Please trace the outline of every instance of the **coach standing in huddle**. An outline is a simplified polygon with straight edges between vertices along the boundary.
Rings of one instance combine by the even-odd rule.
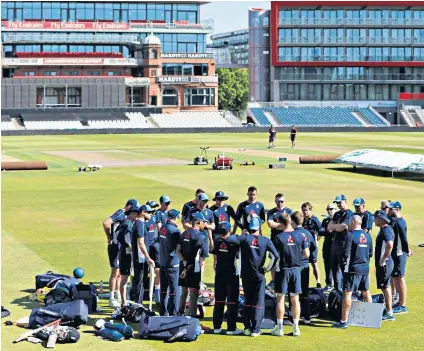
[[[328,230],[332,231],[334,235],[332,250],[331,261],[334,284],[334,288],[342,293],[343,282],[342,284],[343,278],[344,264],[342,260],[344,244],[348,229],[349,221],[353,214],[353,212],[348,208],[345,195],[338,195],[333,202],[340,209],[334,214],[333,218],[328,225]]]
[[[108,241],[108,245],[107,249],[111,270],[111,274],[109,279],[110,299],[109,306],[113,308],[119,307],[121,303],[120,286],[119,256],[119,250],[118,237],[119,227],[126,219],[130,209],[134,206],[138,206],[138,202],[134,199],[129,199],[123,209],[118,210],[103,222],[103,228]]]
[[[407,312],[406,300],[407,288],[405,278],[407,257],[411,254],[410,253],[407,236],[407,226],[406,222],[402,216],[401,211],[402,207],[400,201],[393,201],[388,206],[390,209],[389,215],[392,219],[392,226],[395,235],[394,240],[394,247],[392,251],[392,256],[394,264],[392,275],[395,290],[399,295],[399,304],[395,305],[393,310],[395,314],[406,314]]]
[[[159,231],[161,227],[165,225],[168,218],[167,217],[167,213],[169,210],[169,208],[171,201],[170,197],[166,195],[162,195],[159,200],[160,202],[160,207],[157,211],[156,209],[156,214],[158,221],[157,226],[158,224],[158,226]]]
[[[213,200],[216,203],[209,209],[213,212],[213,216],[215,225],[215,229],[212,230],[213,238],[214,240],[218,237],[226,234],[225,231],[220,224],[226,222],[230,223],[231,218],[235,223],[235,211],[232,206],[225,203],[225,202],[229,197],[222,191],[217,191]]]
[[[265,222],[265,211],[264,206],[261,202],[257,201],[257,189],[254,185],[248,188],[248,200],[245,201],[239,204],[236,213],[236,224],[234,227],[233,232],[234,234],[239,226],[243,230],[249,230],[249,223],[252,217],[252,213],[253,214],[260,218],[261,224]]]
[[[343,292],[342,315],[341,320],[332,325],[336,328],[346,329],[348,326],[348,317],[352,302],[352,293],[361,291],[364,301],[370,303],[372,302],[371,295],[369,291],[369,263],[373,253],[372,239],[370,234],[361,229],[362,223],[362,218],[355,214],[350,220],[350,231],[346,236],[344,244],[344,250],[342,258],[346,268],[343,280]]]
[[[333,288],[333,278],[331,266],[331,253],[332,249],[333,237],[332,231],[328,230],[328,225],[332,219],[334,214],[337,210],[333,202],[327,205],[326,209],[328,216],[322,222],[321,230],[319,232],[319,239],[324,236],[324,242],[322,246],[322,255],[324,263],[325,273],[326,278],[325,279],[326,285],[323,291],[331,291]]]
[[[393,262],[392,255],[394,236],[394,232],[391,226],[389,224],[391,222],[384,210],[376,211],[374,215],[375,224],[380,229],[376,238],[375,251],[375,262],[376,272],[377,288],[382,290],[385,298],[386,312],[381,319],[386,320],[394,320],[395,318],[393,313],[392,300],[392,295],[390,287],[390,281],[394,265]]]
[[[196,190],[194,200],[186,202],[183,206],[183,208],[181,212],[182,221],[184,229],[190,228],[190,226],[186,227],[186,223],[190,223],[190,219],[189,214],[190,210],[194,208],[198,205],[198,196],[206,192],[202,189],[200,188]]]
[[[161,291],[160,298],[160,316],[177,316],[177,298],[179,269],[179,262],[176,250],[180,239],[181,233],[176,222],[179,217],[180,212],[175,209],[167,210],[167,221],[161,228],[159,232],[160,254],[160,287]]]
[[[365,232],[371,233],[374,220],[372,213],[371,213],[365,209],[365,202],[364,198],[358,197],[353,202],[353,204],[355,208],[355,213],[353,214],[360,216],[362,219],[362,228]]]

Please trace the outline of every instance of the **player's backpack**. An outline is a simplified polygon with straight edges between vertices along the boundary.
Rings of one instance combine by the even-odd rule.
[[[313,287],[309,289],[309,296],[310,310],[311,318],[315,318],[326,311],[326,306],[327,300],[325,295],[322,289]]]
[[[81,283],[77,285],[76,284],[77,294],[77,299],[80,299],[84,301],[88,308],[88,313],[96,312],[97,308],[97,300],[98,296],[96,288],[93,283],[85,284]]]
[[[343,297],[342,292],[341,292],[337,290],[332,290],[328,296],[328,311],[330,316],[333,320],[338,321],[341,319],[342,309],[342,305]],[[362,296],[358,293],[353,293],[352,296],[352,301],[363,301],[363,300]]]
[[[122,317],[127,321],[138,323],[144,316],[156,316],[156,313],[144,307],[140,304],[132,303],[128,303],[127,305],[117,309],[112,313],[112,319],[122,321]]]
[[[69,302],[78,299],[78,292],[75,284],[68,283],[66,280],[59,280],[51,291],[47,293],[44,299],[44,302],[46,306],[62,303]]]
[[[53,271],[49,271],[45,273],[38,275],[35,277],[35,281],[36,289],[41,289],[39,288],[47,287],[52,288],[57,281],[66,278],[72,278],[71,276],[52,272]]]
[[[33,309],[29,318],[29,328],[34,329],[47,324],[56,320],[61,319],[61,325],[70,326],[76,328],[83,324],[86,324],[88,320],[88,309],[86,304],[81,299],[69,302],[56,304],[49,306]]]
[[[268,289],[265,289],[265,298],[264,317],[261,324],[261,329],[272,329],[275,327],[277,320],[276,310],[277,302],[276,296],[274,292]]]
[[[138,334],[140,338],[145,339],[163,340],[168,342],[183,341],[195,341],[201,333],[202,329],[199,319],[185,316],[150,316],[144,315],[140,321],[138,327]]]

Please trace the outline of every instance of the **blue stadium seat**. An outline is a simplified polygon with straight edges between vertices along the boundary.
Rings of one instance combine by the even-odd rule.
[[[270,112],[271,110],[272,109],[260,108],[252,108],[250,109],[256,119],[261,126],[267,126],[271,125],[271,123],[266,116],[264,112]]]
[[[373,126],[387,126],[387,124],[383,121],[371,110],[367,108],[362,108],[358,109],[361,114],[365,116],[365,117],[372,125]]]

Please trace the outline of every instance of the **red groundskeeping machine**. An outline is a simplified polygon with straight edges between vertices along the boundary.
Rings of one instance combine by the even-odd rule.
[[[233,160],[231,157],[226,157],[224,153],[222,153],[217,156],[213,165],[213,169],[216,170],[223,170],[227,169],[231,170],[233,168],[232,164]]]

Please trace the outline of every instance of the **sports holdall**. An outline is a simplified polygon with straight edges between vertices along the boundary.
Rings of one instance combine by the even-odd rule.
[[[265,289],[265,302],[264,317],[261,324],[261,329],[272,329],[275,327],[277,320],[276,310],[277,302],[276,296],[274,292],[268,289]]]
[[[58,319],[61,319],[61,325],[75,327],[75,328],[87,323],[88,319],[88,308],[82,299],[69,302],[56,304],[49,306],[33,309],[29,318],[29,328],[34,329],[45,325]]]
[[[311,314],[312,319],[317,317],[326,311],[326,307],[327,299],[322,289],[313,287],[309,289],[310,314]]]
[[[44,287],[47,287],[52,288],[55,283],[59,280],[63,279],[64,278],[72,278],[71,276],[52,272],[53,271],[49,271],[45,273],[38,275],[35,277],[35,281],[36,289],[40,289]]]
[[[333,320],[338,321],[341,319],[342,309],[343,293],[337,290],[332,290],[328,296],[328,311],[330,316]],[[352,301],[363,301],[363,300],[362,296],[358,293],[352,293]]]
[[[77,299],[80,299],[84,301],[88,308],[88,313],[96,312],[97,308],[97,292],[96,288],[93,283],[85,284],[81,283],[77,285],[76,284],[77,295]]]
[[[199,319],[185,316],[150,316],[144,315],[140,321],[138,327],[138,334],[140,338],[145,339],[163,340],[168,342],[183,341],[189,342],[190,341],[195,341],[201,333],[202,330]]]

